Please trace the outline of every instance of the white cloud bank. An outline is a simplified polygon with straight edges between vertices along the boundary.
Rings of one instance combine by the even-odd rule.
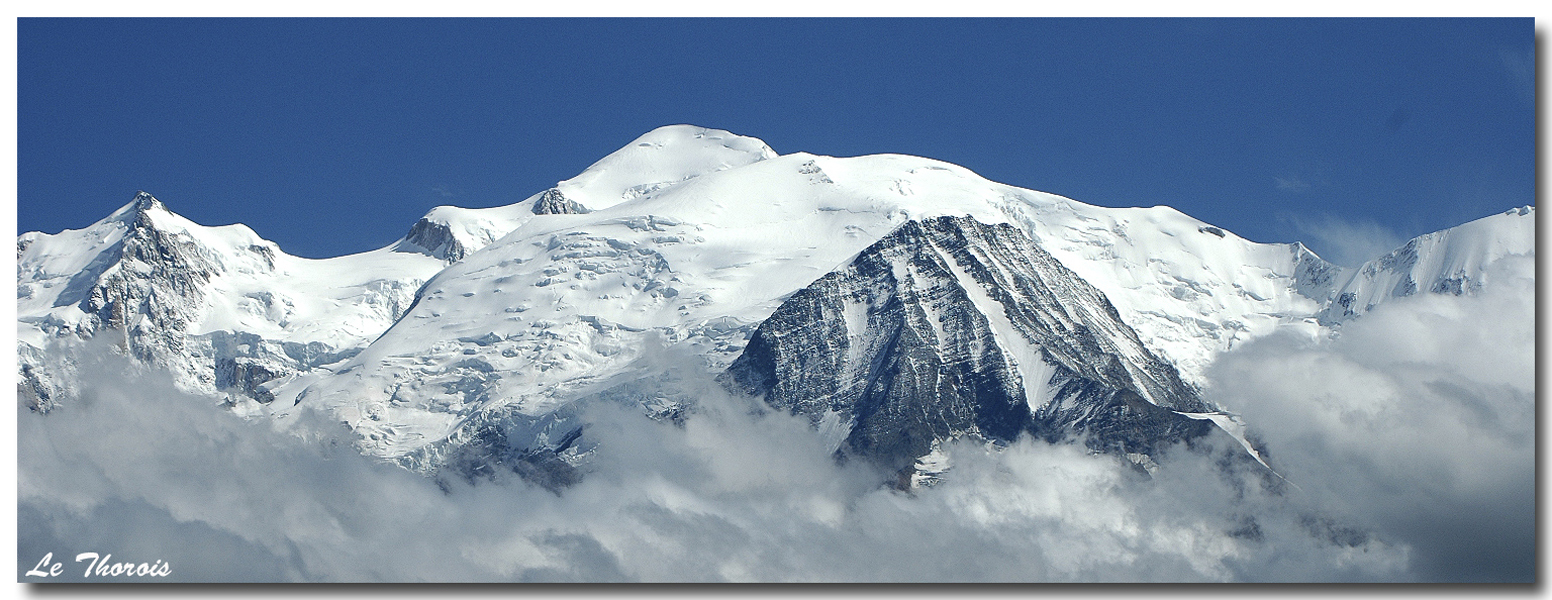
[[[267,581],[1397,581],[1531,577],[1533,454],[1533,291],[1498,287],[1480,298],[1425,297],[1378,309],[1327,342],[1278,335],[1228,355],[1214,373],[1213,399],[1245,412],[1297,490],[1271,494],[1252,473],[1225,472],[1213,460],[1181,448],[1162,458],[1155,478],[1142,477],[1112,457],[1087,455],[1079,446],[1022,441],[998,453],[970,444],[948,445],[953,468],[940,485],[909,495],[880,487],[886,476],[856,461],[837,466],[806,421],[777,414],[756,415],[744,401],[706,390],[701,409],[679,426],[653,422],[623,407],[600,404],[589,411],[587,436],[598,444],[591,473],[559,495],[515,481],[439,489],[433,481],[358,456],[336,425],[315,414],[284,433],[241,420],[152,377],[127,374],[111,361],[86,369],[85,399],[42,417],[20,409],[19,573],[50,551],[67,562],[66,576],[77,577],[84,566],[69,562],[78,552],[114,553],[116,561],[170,561],[176,580]]]
[[[1478,296],[1421,295],[1393,301],[1346,325],[1336,339],[1310,340],[1289,333],[1260,340],[1224,357],[1209,374],[1216,382],[1211,398],[1257,426],[1282,471],[1314,504],[1377,529],[1394,541],[1410,545],[1413,569],[1433,580],[1530,580],[1534,575],[1535,389],[1535,314],[1534,257],[1501,259],[1488,274],[1489,288]]]

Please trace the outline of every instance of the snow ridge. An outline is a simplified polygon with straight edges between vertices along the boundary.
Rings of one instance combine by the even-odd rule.
[[[1334,324],[1364,314],[1387,299],[1405,297],[1424,292],[1459,295],[1476,291],[1488,284],[1486,277],[1490,264],[1505,257],[1517,255],[1533,255],[1535,246],[1535,207],[1527,206],[1414,238],[1396,250],[1343,273],[1342,283],[1330,293],[1331,302],[1318,316],[1323,324]]]

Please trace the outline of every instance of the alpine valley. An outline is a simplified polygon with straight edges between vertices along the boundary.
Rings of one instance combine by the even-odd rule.
[[[839,459],[875,462],[902,490],[930,486],[953,471],[940,448],[955,440],[1004,447],[1022,437],[1082,443],[1088,452],[1114,455],[1146,475],[1164,447],[1217,440],[1231,458],[1276,472],[1276,448],[1264,448],[1250,423],[1206,400],[1208,367],[1225,351],[1281,329],[1328,337],[1390,299],[1427,294],[1472,295],[1490,285],[1495,261],[1535,253],[1534,207],[1518,208],[1414,239],[1389,254],[1352,269],[1332,265],[1299,243],[1255,243],[1169,208],[1106,208],[986,180],[960,166],[902,154],[839,158],[799,153],[779,155],[759,139],[678,124],[649,132],[575,176],[512,205],[480,209],[434,207],[393,244],[373,251],[322,260],[293,257],[243,225],[210,227],[190,222],[144,191],[111,215],[83,229],[18,237],[19,401],[44,417],[77,401],[70,349],[93,339],[245,418],[284,424],[314,410],[349,428],[359,452],[427,476],[475,481],[514,475],[559,492],[587,477],[593,446],[583,408],[611,402],[671,423],[697,410],[698,381],[807,419]]]

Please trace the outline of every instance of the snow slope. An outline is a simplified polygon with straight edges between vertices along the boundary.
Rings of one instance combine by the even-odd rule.
[[[593,164],[577,176],[559,183],[555,188],[565,196],[591,210],[597,210],[642,197],[656,195],[674,186],[706,174],[744,166],[778,156],[764,141],[724,131],[685,125],[661,127],[645,134]]]
[[[450,262],[455,262],[515,229],[533,216],[532,206],[539,194],[519,203],[500,207],[472,209],[449,206],[436,206],[413,225],[404,238],[390,248],[403,252],[418,252]]]

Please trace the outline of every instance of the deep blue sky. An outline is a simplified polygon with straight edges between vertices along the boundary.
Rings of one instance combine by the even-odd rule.
[[[991,179],[1112,207],[1165,204],[1258,241],[1304,241],[1331,258],[1341,258],[1346,233],[1363,232],[1398,240],[1534,202],[1534,29],[1529,18],[1512,20],[252,20],[19,20],[18,31],[18,223],[20,231],[79,228],[101,218],[145,188],[181,214],[206,225],[244,222],[291,253],[314,258],[367,250],[392,242],[434,205],[491,206],[515,202],[575,174],[642,133],[663,124],[692,123],[762,138],[780,153],[800,151],[839,156],[889,152],[928,156],[965,166]]]

